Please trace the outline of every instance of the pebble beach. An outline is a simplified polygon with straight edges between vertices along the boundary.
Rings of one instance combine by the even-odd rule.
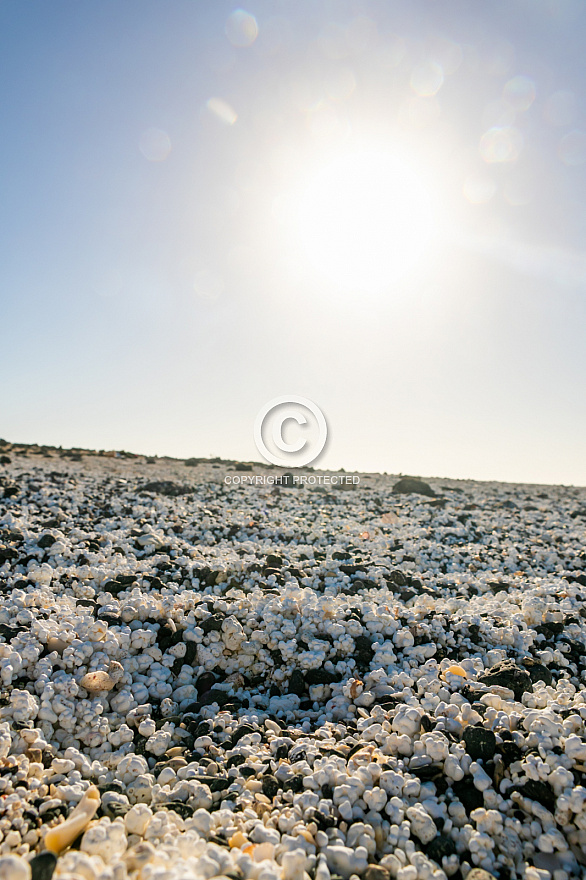
[[[260,465],[204,459],[179,460],[0,443],[0,880],[417,880],[564,880],[586,878],[586,488],[360,474],[360,481],[323,485],[247,485],[232,478],[275,471]]]

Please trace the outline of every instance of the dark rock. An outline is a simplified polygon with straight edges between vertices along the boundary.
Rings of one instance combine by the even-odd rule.
[[[435,725],[431,718],[426,714],[424,714],[421,719],[421,726],[425,732],[429,732],[433,730]]]
[[[469,726],[464,729],[463,737],[467,752],[474,760],[481,759],[486,762],[494,757],[496,749],[496,737],[493,731],[480,726]]]
[[[452,788],[454,794],[460,801],[469,815],[473,810],[484,806],[484,799],[482,793],[475,788],[471,776],[467,775],[462,780],[453,783]]]
[[[240,754],[236,754],[231,756],[228,760],[226,764],[226,769],[230,769],[231,767],[240,766],[245,763],[246,759],[244,755]]]
[[[235,730],[231,737],[231,745],[232,749],[244,736],[251,734],[255,732],[255,728],[251,725],[246,723],[243,723]]]
[[[277,780],[274,776],[270,775],[265,775],[262,779],[262,791],[265,796],[272,800],[275,796],[279,790],[279,784]]]
[[[56,542],[56,538],[50,534],[45,534],[38,540],[37,546],[42,549],[46,549],[52,546]]]
[[[520,792],[524,797],[538,802],[548,810],[553,813],[555,809],[556,797],[551,786],[547,783],[530,779],[522,785],[513,786],[508,790],[507,797],[515,790]]]
[[[408,579],[404,573],[400,569],[392,570],[386,579],[390,582],[399,587],[406,587],[408,584]]]
[[[318,669],[308,670],[305,675],[305,681],[307,685],[327,685],[340,681],[340,675],[337,673],[332,673],[322,668]]]
[[[213,703],[217,703],[220,708],[224,707],[227,704],[234,701],[234,698],[230,696],[223,690],[212,688],[200,697],[200,702],[202,706],[210,705]]]
[[[167,801],[169,802],[157,803],[157,809],[165,809],[175,811],[182,819],[187,819],[193,816],[194,808],[185,803],[178,801]]]
[[[523,662],[524,667],[526,668],[530,676],[532,684],[538,681],[543,681],[546,686],[552,685],[553,677],[551,671],[544,665],[530,658],[526,658]]]
[[[520,701],[524,692],[533,692],[533,687],[530,675],[528,671],[518,666],[514,660],[507,659],[501,661],[478,677],[478,682],[490,686],[495,685],[505,687],[513,690],[516,701]]]
[[[31,880],[51,880],[53,874],[57,863],[57,858],[52,852],[46,851],[33,857],[29,863],[31,868],[32,876]]]
[[[141,491],[157,493],[169,497],[174,497],[191,493],[193,489],[187,486],[175,483],[172,481],[154,481],[148,483],[141,487]]]
[[[166,623],[161,625],[157,633],[156,642],[161,651],[166,652],[171,647],[182,641],[182,631],[178,630],[171,623]]]
[[[456,847],[452,838],[447,835],[440,834],[423,848],[427,856],[434,861],[441,867],[443,857],[448,857],[456,853]]]
[[[266,557],[265,563],[265,567],[279,569],[283,566],[283,557],[271,554]]]
[[[194,685],[200,697],[211,689],[218,679],[213,672],[203,672],[195,682]]]
[[[405,477],[395,483],[392,489],[393,493],[399,493],[403,494],[414,493],[432,497],[436,495],[435,491],[425,482],[417,478]]]
[[[303,784],[304,777],[301,775],[295,775],[290,779],[286,780],[283,785],[283,791],[291,791],[294,793],[298,793],[302,791],[304,787]]]
[[[100,807],[101,815],[109,818],[113,820],[119,817],[123,817],[129,810],[130,806],[124,804],[113,802],[111,802],[106,805],[102,803]]]
[[[366,636],[361,635],[354,638],[355,648],[353,656],[358,666],[368,666],[375,655],[370,639]]]
[[[294,669],[290,677],[287,692],[290,694],[294,694],[300,697],[306,692],[306,686],[305,679],[300,670]]]
[[[431,780],[443,775],[443,766],[438,763],[431,763],[418,767],[410,768],[410,773],[412,773],[420,779],[424,781]]]
[[[229,787],[233,780],[225,777],[215,777],[211,777],[207,783],[212,793],[216,792],[220,792],[225,790]]]
[[[499,581],[497,582],[489,582],[488,585],[493,593],[496,594],[500,592],[506,592],[509,588],[509,584],[504,582]]]
[[[341,572],[349,576],[353,575],[359,572],[366,572],[367,568],[363,565],[356,563],[349,563],[347,564],[341,564],[339,567]]]
[[[220,614],[214,614],[209,617],[204,619],[201,623],[200,626],[204,633],[206,634],[212,631],[220,631],[224,620],[224,615]]]
[[[313,819],[316,823],[319,830],[326,831],[328,828],[335,827],[337,821],[332,817],[316,809],[313,815]]]

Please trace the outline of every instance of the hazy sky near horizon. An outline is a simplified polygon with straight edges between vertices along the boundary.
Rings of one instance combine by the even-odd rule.
[[[0,202],[0,436],[12,441],[137,451],[151,454],[259,459],[252,434],[255,416],[266,402],[280,395],[301,395],[315,402],[328,418],[329,443],[317,466],[453,477],[586,485],[586,67],[586,4],[581,0],[252,0],[241,8],[222,0],[51,0],[0,0],[1,197]]]

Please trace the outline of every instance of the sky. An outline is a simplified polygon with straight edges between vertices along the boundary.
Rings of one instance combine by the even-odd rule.
[[[244,6],[200,0],[0,0],[0,99],[3,135],[0,139],[0,436],[10,441],[170,455],[260,460],[253,433],[258,412],[275,398],[303,397],[319,407],[327,422],[329,440],[313,467],[506,481],[586,485],[586,70],[583,63],[586,5],[580,0],[253,0]],[[292,446],[314,427],[288,421],[280,436]]]

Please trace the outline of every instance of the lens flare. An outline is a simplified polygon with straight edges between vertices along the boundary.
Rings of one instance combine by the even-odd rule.
[[[299,203],[298,225],[302,248],[311,267],[335,283],[352,288],[384,287],[402,278],[412,269],[429,246],[433,231],[433,220],[429,194],[421,179],[407,162],[385,152],[366,151],[343,156],[323,167],[306,186]]]

